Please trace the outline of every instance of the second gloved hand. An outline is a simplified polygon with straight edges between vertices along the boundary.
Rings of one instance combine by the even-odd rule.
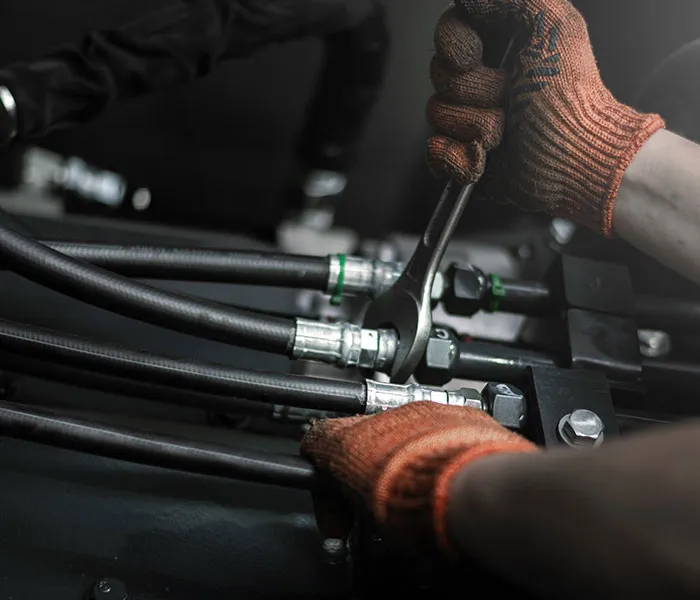
[[[490,162],[481,189],[483,195],[513,202],[527,208],[570,219],[606,235],[611,234],[614,203],[625,171],[648,138],[665,124],[658,115],[641,114],[616,100],[602,82],[593,53],[584,19],[568,0],[456,0],[455,5],[443,15],[436,32],[436,54],[432,67],[432,80],[437,93],[430,103],[427,115],[437,135],[429,141],[429,163],[434,173],[451,177],[463,183],[474,181],[475,161],[472,148],[474,141],[474,110],[499,97],[504,98],[505,130],[503,141]],[[477,31],[485,27],[501,27],[505,33],[517,32],[516,39],[526,39],[516,45],[517,54],[515,65],[505,81],[503,72],[486,69],[480,64],[482,47]]]
[[[445,530],[446,509],[452,480],[461,469],[480,458],[499,453],[533,452],[536,448],[532,443],[502,427],[489,415],[476,409],[441,405],[428,402],[418,402],[376,415],[325,420],[314,423],[302,442],[301,453],[311,459],[322,472],[330,475],[367,505],[382,533],[408,550],[420,553],[433,550],[437,547],[448,552],[452,549]]]

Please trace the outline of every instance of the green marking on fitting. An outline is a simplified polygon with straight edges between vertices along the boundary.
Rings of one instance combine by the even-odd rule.
[[[490,312],[496,312],[499,310],[501,301],[505,296],[505,290],[499,276],[495,274],[490,274],[491,289],[489,305],[487,310]]]
[[[342,301],[343,291],[345,278],[346,254],[338,254],[338,259],[340,268],[339,271],[339,275],[336,284],[335,289],[330,301],[331,305],[335,306],[339,306]]]

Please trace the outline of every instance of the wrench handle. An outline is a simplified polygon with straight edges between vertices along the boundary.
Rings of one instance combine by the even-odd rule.
[[[409,285],[412,291],[420,298],[426,294],[430,295],[434,279],[442,261],[444,254],[474,189],[475,184],[469,184],[460,189],[457,183],[450,181],[446,186],[428,225],[402,276],[405,285]]]

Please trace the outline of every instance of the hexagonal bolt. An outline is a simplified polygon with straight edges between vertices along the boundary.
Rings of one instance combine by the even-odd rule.
[[[517,388],[513,386],[501,383],[488,383],[485,387],[482,393],[484,397],[487,409],[491,416],[503,426],[513,430],[520,431],[525,427],[527,419],[527,405],[524,393]]]
[[[574,447],[594,447],[599,445],[603,442],[604,436],[604,424],[598,415],[590,410],[582,409],[578,409],[569,414],[564,416],[560,421],[558,427],[558,432],[562,441],[569,446]]]

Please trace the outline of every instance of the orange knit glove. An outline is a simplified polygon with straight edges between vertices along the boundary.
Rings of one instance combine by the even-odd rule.
[[[463,183],[476,181],[484,171],[483,158],[474,145],[487,149],[499,131],[497,124],[486,132],[481,129],[486,107],[503,106],[506,128],[502,144],[490,160],[481,189],[482,195],[511,201],[527,209],[540,210],[572,220],[607,235],[611,234],[613,207],[624,173],[641,147],[652,134],[665,125],[658,115],[641,114],[615,100],[600,78],[584,19],[568,0],[456,0],[456,5],[443,15],[436,32],[436,54],[432,67],[432,81],[437,92],[428,106],[428,118],[437,135],[429,141],[429,164],[435,175],[446,175]],[[475,30],[495,26],[519,32],[518,56],[511,74],[484,68],[481,62],[482,44]]]
[[[491,454],[529,452],[537,449],[532,443],[502,427],[489,415],[476,409],[441,405],[428,402],[417,402],[376,415],[324,420],[315,422],[302,441],[301,453],[311,459],[321,471],[333,476],[370,508],[376,523],[383,533],[406,549],[422,553],[438,546],[448,552],[452,551],[445,530],[445,514],[450,483],[458,471],[473,461]]]

